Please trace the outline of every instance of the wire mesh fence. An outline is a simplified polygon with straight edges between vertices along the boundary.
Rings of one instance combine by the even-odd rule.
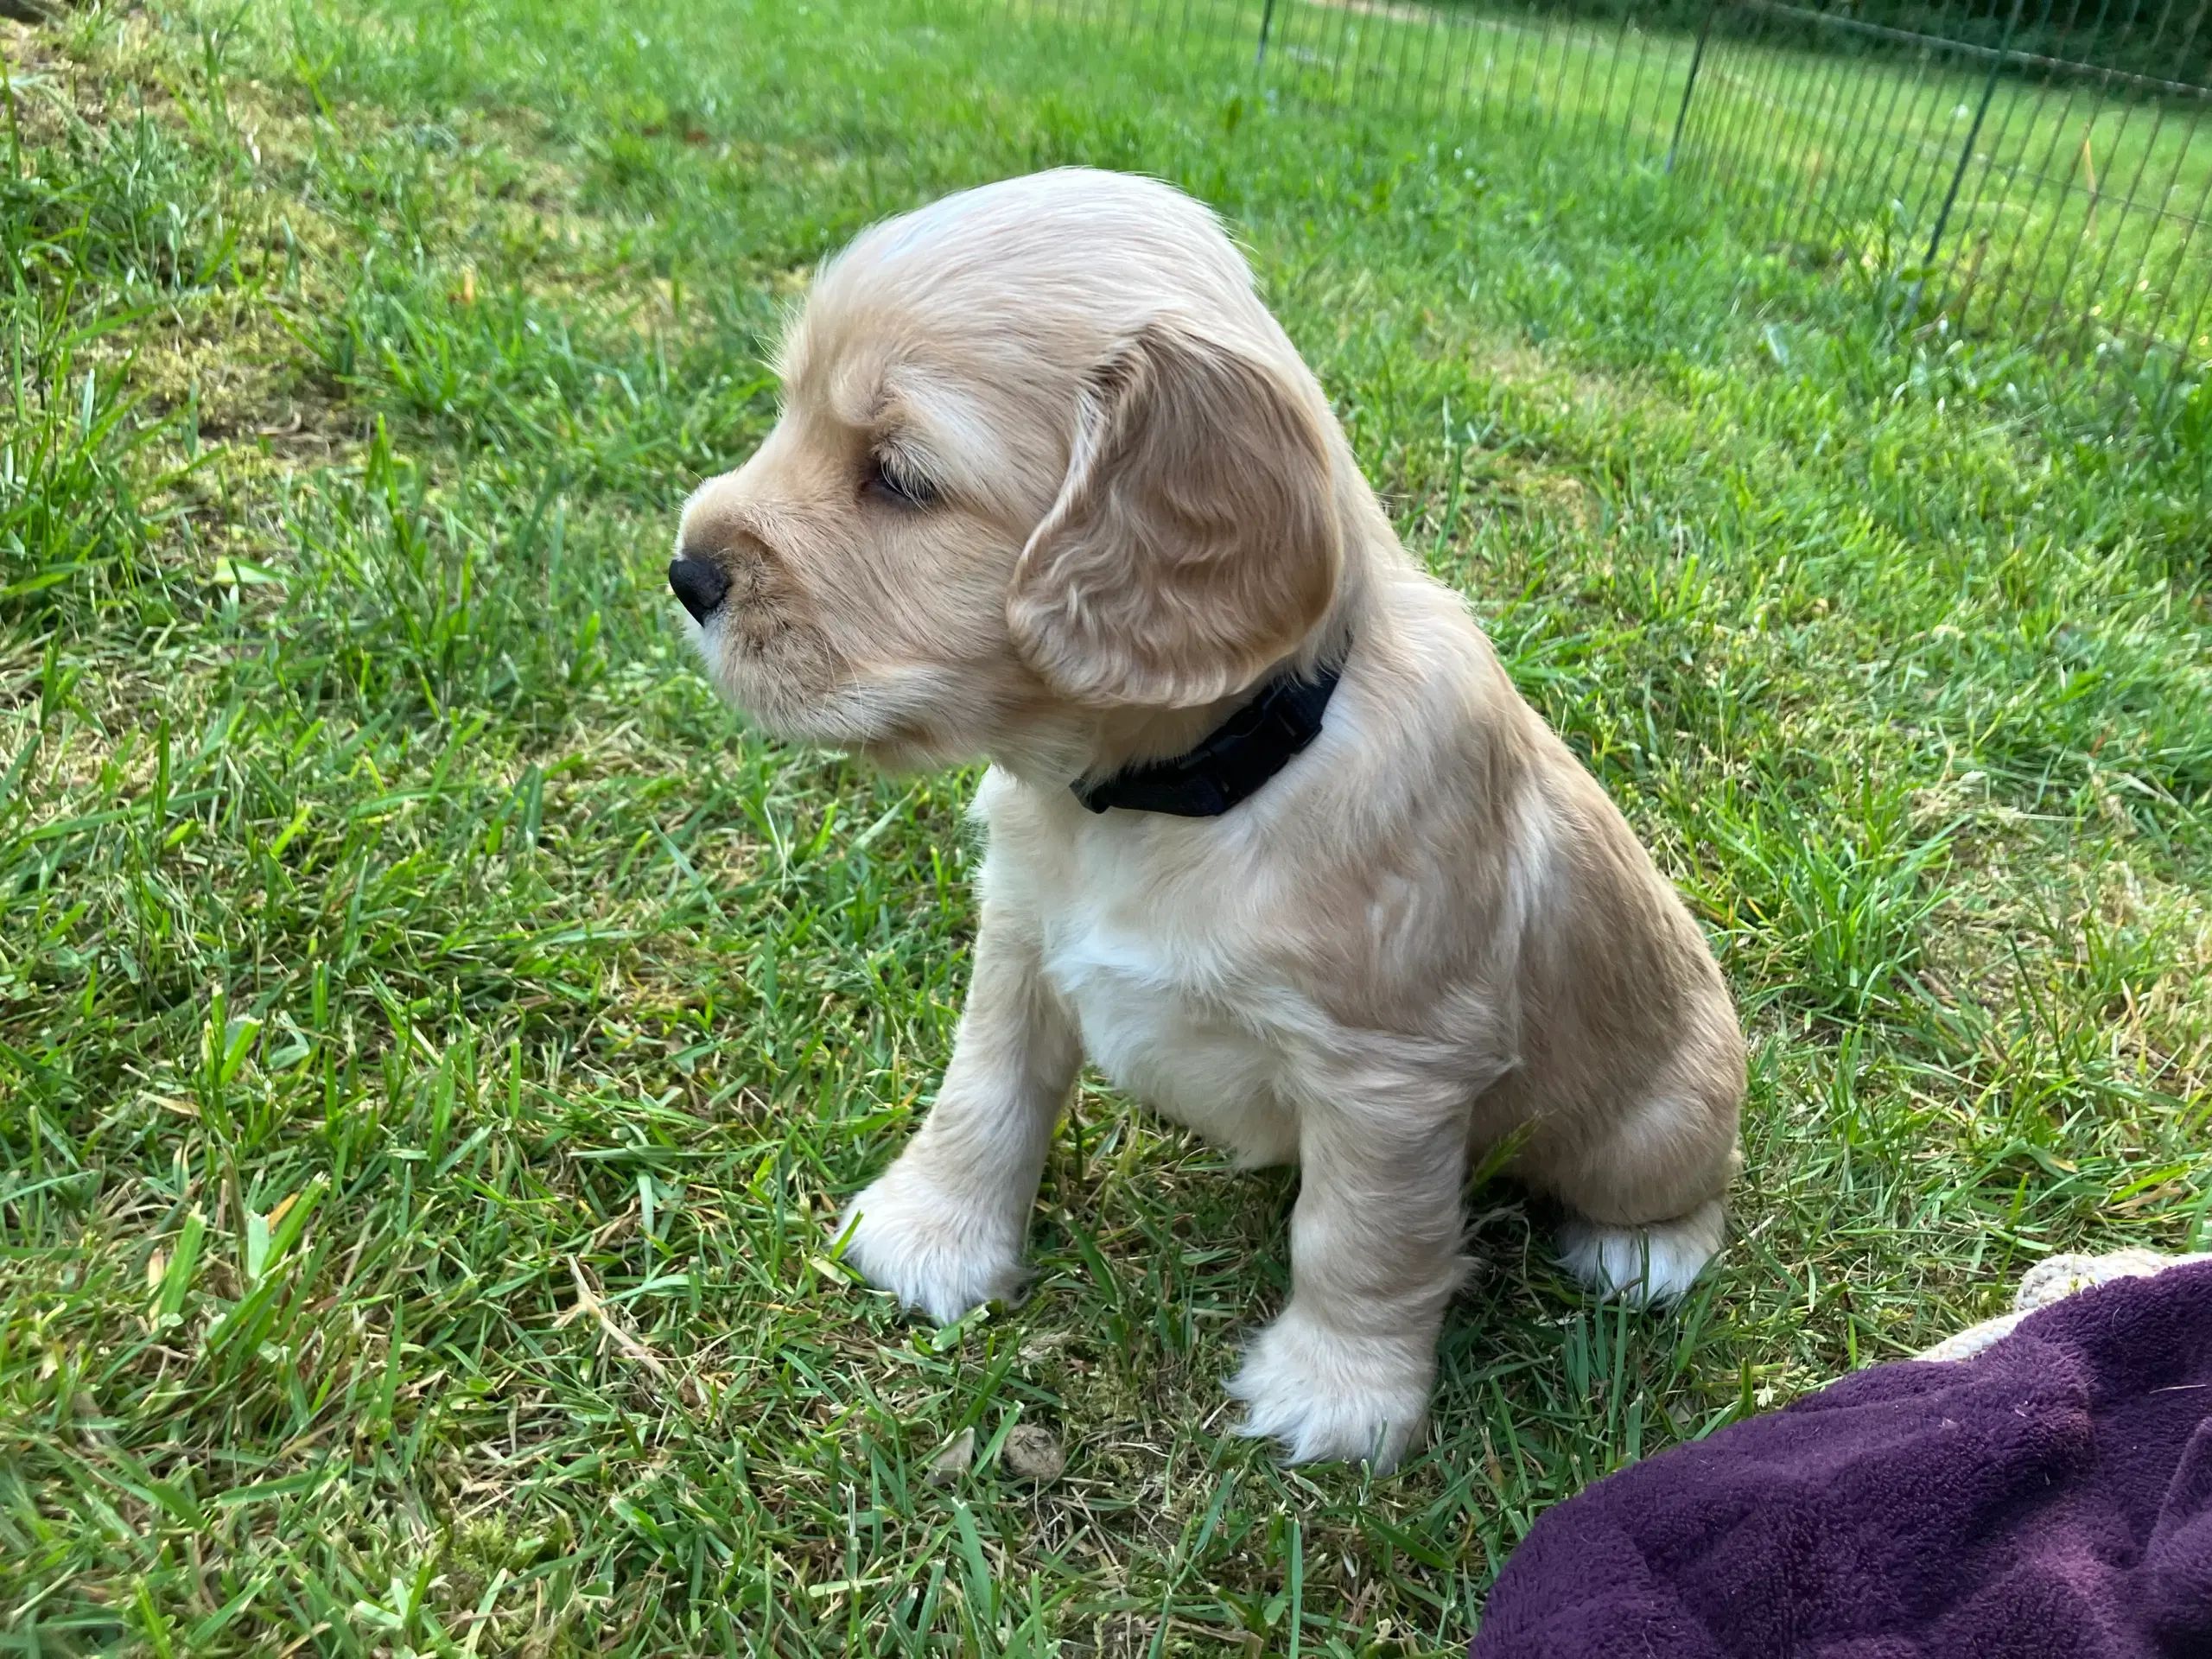
[[[1325,105],[1392,107],[1435,121],[1441,136],[1505,122],[1605,137],[1623,165],[1663,168],[1740,219],[1751,235],[1808,262],[1866,273],[1900,326],[2024,346],[2083,365],[2155,414],[2212,371],[2212,0],[1535,0],[1522,5],[1456,0],[1014,0],[1030,19],[1087,30],[1131,48],[1218,60],[1279,95]]]

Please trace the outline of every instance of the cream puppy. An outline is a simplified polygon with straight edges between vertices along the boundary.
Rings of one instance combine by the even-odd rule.
[[[1160,182],[1068,168],[973,189],[866,232],[822,271],[782,350],[783,413],[750,461],[700,487],[685,509],[671,579],[716,684],[770,733],[914,769],[988,758],[974,809],[988,832],[970,991],[936,1106],[899,1157],[850,1206],[847,1258],[873,1281],[939,1320],[1019,1288],[1026,1230],[1051,1135],[1086,1058],[1118,1087],[1257,1164],[1299,1162],[1289,1304],[1249,1342],[1230,1390],[1249,1406],[1244,1432],[1278,1438],[1294,1459],[1398,1459],[1424,1421],[1442,1314],[1462,1276],[1462,1192],[1475,1151],[1517,1135],[1512,1170],[1563,1205],[1566,1266],[1604,1293],[1678,1296],[1719,1246],[1745,1080],[1744,1046],[1728,995],[1698,929],[1600,788],[1514,689],[1465,606],[1403,551],[1310,372],[1260,299],[1245,262],[1206,208]]]

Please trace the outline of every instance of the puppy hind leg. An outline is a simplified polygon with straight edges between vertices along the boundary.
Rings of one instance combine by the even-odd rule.
[[[1532,1184],[1555,1195],[1567,1211],[1556,1230],[1561,1265],[1602,1296],[1618,1296],[1639,1306],[1679,1300],[1722,1246],[1725,1229],[1721,1194],[1738,1166],[1734,1103],[1661,1096],[1637,1108],[1597,1142],[1529,1161],[1523,1172]]]
[[[1602,1296],[1618,1297],[1637,1306],[1670,1303],[1685,1295],[1709,1261],[1719,1252],[1724,1235],[1724,1206],[1714,1198],[1678,1218],[1641,1225],[1605,1225],[1571,1212],[1563,1217],[1556,1231],[1560,1261],[1568,1272]]]

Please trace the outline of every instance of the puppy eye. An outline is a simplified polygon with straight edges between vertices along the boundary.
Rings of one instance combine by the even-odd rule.
[[[870,493],[913,508],[934,505],[939,498],[933,484],[904,467],[900,463],[877,454],[869,456],[864,478],[864,488]]]

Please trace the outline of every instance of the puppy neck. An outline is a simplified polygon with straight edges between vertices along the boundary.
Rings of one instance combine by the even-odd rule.
[[[1022,725],[992,747],[989,760],[1001,770],[1027,785],[1065,795],[1071,784],[1187,753],[1275,677],[1287,672],[1310,678],[1320,664],[1342,663],[1356,639],[1376,645],[1391,632],[1384,607],[1389,571],[1411,563],[1376,498],[1350,457],[1348,448],[1338,470],[1338,513],[1344,533],[1344,559],[1327,611],[1295,647],[1244,684],[1211,702],[1187,708],[1135,707],[1100,710],[1061,705]]]
[[[1081,779],[1096,779],[1188,753],[1281,676],[1313,678],[1323,666],[1343,664],[1358,630],[1351,605],[1339,602],[1294,651],[1276,660],[1249,682],[1219,698],[1184,709],[1136,708],[1064,712],[1061,719],[1043,723],[992,754],[993,764],[1027,785],[1058,792]]]

